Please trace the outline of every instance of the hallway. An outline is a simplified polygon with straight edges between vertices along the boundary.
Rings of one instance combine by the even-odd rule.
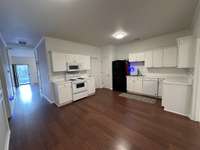
[[[118,96],[119,93],[104,89],[98,90],[97,91],[96,95],[63,107],[58,108],[54,105],[49,104],[46,100],[40,98],[38,86],[32,86],[27,85],[19,87],[18,92],[18,97],[14,115],[10,122],[11,126],[11,133],[10,150],[134,150],[195,150],[200,149],[200,145],[199,141],[200,137],[200,125],[184,117],[163,111],[159,103],[154,105],[136,101],[129,100]]]
[[[17,90],[17,100],[16,102],[14,114],[10,122],[11,130],[10,150],[32,150],[37,149],[38,144],[36,143],[40,141],[42,130],[45,128],[46,120],[49,120],[49,115],[48,110],[52,111],[56,108],[55,107],[51,105],[45,100],[40,97],[38,85],[36,85],[32,86],[28,84],[29,85],[24,85],[20,86]]]

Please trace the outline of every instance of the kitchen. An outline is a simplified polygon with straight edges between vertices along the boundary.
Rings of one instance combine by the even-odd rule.
[[[64,49],[70,45],[68,43],[76,45],[75,43],[71,43],[67,41],[47,37],[40,43],[46,42],[47,48],[46,50],[47,56],[50,79],[49,81],[52,86],[51,96],[41,93],[49,102],[54,103],[59,107],[89,96],[95,94],[95,89],[100,87],[111,89],[118,91],[131,93],[163,99],[162,100],[162,105],[164,110],[183,115],[188,117],[190,116],[189,112],[192,94],[192,80],[194,64],[193,60],[194,56],[193,47],[193,37],[186,31],[166,35],[155,38],[162,39],[165,43],[160,42],[162,46],[155,45],[154,48],[148,49],[139,52],[129,51],[124,61],[129,64],[129,69],[133,69],[135,71],[130,71],[124,78],[126,81],[121,82],[113,80],[116,74],[112,72],[112,62],[123,61],[123,58],[117,59],[117,47],[112,47],[112,46],[101,48],[106,50],[105,55],[103,50],[98,50],[99,54],[95,52],[96,57],[101,57],[101,59],[106,58],[101,62],[106,62],[106,67],[101,63],[102,69],[106,69],[108,75],[104,76],[104,71],[101,75],[104,81],[106,76],[112,77],[107,80],[107,85],[109,82],[112,87],[110,87],[103,85],[103,80],[99,87],[95,84],[98,80],[95,75],[91,75],[91,71],[95,67],[91,68],[91,57],[87,54],[71,54],[64,51],[50,51],[53,49]],[[115,82],[121,83],[117,87],[124,87],[124,89],[120,90],[115,89]],[[122,67],[118,72],[122,72]],[[100,71],[95,74],[101,74]],[[183,94],[175,94],[178,92]],[[143,45],[145,45],[144,41]]]
[[[51,52],[52,64],[52,71],[55,72],[67,72],[66,75],[65,80],[55,80],[53,81],[55,92],[56,100],[55,102],[57,106],[60,106],[71,103],[72,101],[76,101],[91,95],[95,94],[95,81],[94,77],[88,75],[88,71],[90,70],[91,63],[90,65],[90,56],[78,55]]]
[[[191,106],[192,90],[192,81],[193,79],[192,70],[194,67],[194,60],[193,41],[192,36],[183,36],[185,37],[180,37],[176,39],[177,43],[176,45],[163,47],[159,47],[152,50],[148,50],[144,52],[132,53],[129,54],[129,58],[130,68],[132,67],[134,71],[131,71],[129,76],[127,76],[127,91],[139,94],[156,97],[162,99],[162,105],[164,108],[164,110],[183,115],[188,117],[190,116],[189,111]],[[174,69],[184,71],[186,73],[176,74],[171,73],[165,74],[161,73],[161,74],[152,73],[148,70],[152,70],[153,68],[154,70],[158,69],[162,69],[167,70]]]
[[[111,149],[116,150],[147,149],[159,150],[178,149],[200,149],[200,144],[198,140],[200,136],[200,100],[200,4],[199,0],[177,0],[169,1],[151,0],[147,1],[143,0],[108,0],[74,0],[62,0],[58,1],[52,0],[29,1],[17,0],[7,0],[0,2],[0,17],[1,21],[0,32],[0,66],[1,70],[0,79],[2,84],[0,116],[3,123],[0,129],[0,149],[9,150],[35,149],[40,150],[46,149],[53,150],[61,149],[104,150]],[[27,77],[28,82],[15,87],[14,77],[16,65],[26,65],[26,75],[30,76],[32,71],[37,78],[36,82]],[[29,49],[33,56],[26,59],[34,59],[35,68],[29,73],[29,64],[21,58],[10,57],[10,52],[14,55],[25,54]]]

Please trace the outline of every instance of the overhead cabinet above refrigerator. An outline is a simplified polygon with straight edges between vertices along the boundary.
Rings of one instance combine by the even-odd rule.
[[[143,52],[141,53],[130,53],[129,56],[129,62],[141,62],[145,60],[144,53]]]

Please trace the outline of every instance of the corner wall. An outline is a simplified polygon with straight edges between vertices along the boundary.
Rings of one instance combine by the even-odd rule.
[[[191,113],[190,117],[192,120],[200,122],[200,3],[199,1],[196,11],[195,16],[193,22],[193,34],[195,41],[195,46],[194,44],[195,50],[195,67],[194,71],[193,92],[192,105],[191,109]]]
[[[47,56],[45,40],[43,39],[42,39],[36,48],[38,67],[39,79],[40,92],[43,97],[45,97],[51,104],[53,101],[53,96],[52,85],[50,81],[48,72],[49,72],[48,60]]]

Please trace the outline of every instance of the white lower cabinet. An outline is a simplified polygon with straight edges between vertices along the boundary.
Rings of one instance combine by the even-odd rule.
[[[87,79],[88,85],[88,94],[91,95],[95,94],[95,78],[93,77],[91,77]]]
[[[127,76],[127,91],[130,92],[141,94],[152,96],[153,96],[157,97],[158,95],[158,83],[159,83],[157,78],[151,78],[141,77]]]
[[[72,87],[71,82],[57,82],[59,83],[54,83],[55,93],[55,97],[56,99],[55,104],[59,107],[72,102]]]
[[[131,92],[142,93],[143,93],[143,77],[137,77],[127,76],[127,91]]]
[[[189,116],[190,105],[191,101],[192,93],[192,85],[190,84],[182,83],[172,82],[164,81],[163,84],[163,92],[162,105],[164,108],[164,110],[175,113],[180,114],[185,116]]]

